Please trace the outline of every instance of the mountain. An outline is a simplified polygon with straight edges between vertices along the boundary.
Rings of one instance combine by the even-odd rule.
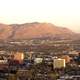
[[[43,23],[33,22],[35,23],[31,23],[19,24],[14,24],[8,25],[4,24],[0,24],[0,40],[17,40],[32,39],[60,39],[58,40],[63,39],[70,39],[78,37],[77,36],[77,34],[66,28],[56,26],[56,25],[49,23]]]
[[[4,40],[8,39],[11,34],[12,36],[13,28],[12,27],[4,24],[0,24],[0,40]]]

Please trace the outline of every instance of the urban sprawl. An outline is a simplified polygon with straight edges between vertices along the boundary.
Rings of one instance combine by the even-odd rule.
[[[0,80],[80,80],[80,40],[62,40],[58,41],[48,40],[24,40],[22,41],[6,41],[0,42]]]

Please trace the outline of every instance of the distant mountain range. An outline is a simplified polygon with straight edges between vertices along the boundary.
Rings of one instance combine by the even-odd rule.
[[[58,39],[56,40],[69,39],[75,39],[80,38],[80,35],[74,32],[73,32],[70,30],[66,28],[56,26],[56,25],[49,23],[43,23],[33,22],[35,23],[31,23],[19,24],[14,24],[8,25],[4,24],[0,24],[0,40],[17,40],[32,39],[54,39],[52,40],[56,39],[54,40]]]

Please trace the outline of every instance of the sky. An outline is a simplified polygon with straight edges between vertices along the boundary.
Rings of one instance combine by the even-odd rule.
[[[52,23],[56,25],[66,27],[76,32],[80,32],[80,0],[0,0],[0,23],[11,24],[18,23],[22,24],[20,23],[33,22],[47,22]]]

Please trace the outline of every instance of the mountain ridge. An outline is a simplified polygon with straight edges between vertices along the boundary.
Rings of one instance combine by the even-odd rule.
[[[30,23],[18,24],[9,24],[11,25],[1,24],[0,22],[0,40],[8,40],[15,39],[13,40],[20,39],[20,40],[27,39],[35,39],[33,38],[38,39],[36,38],[45,39],[49,39],[49,38],[54,40],[55,39],[72,39],[73,37],[77,37],[77,33],[76,33],[72,31],[67,28],[63,27],[60,27],[50,23],[46,23],[32,22],[34,23]]]

